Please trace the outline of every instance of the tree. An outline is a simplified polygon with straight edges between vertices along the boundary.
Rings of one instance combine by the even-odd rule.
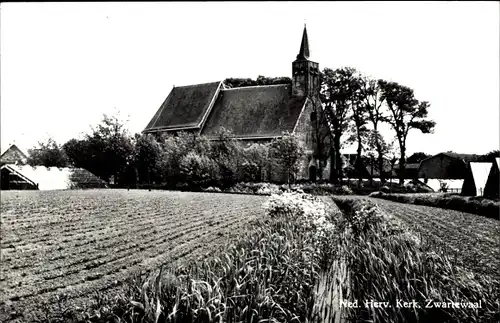
[[[58,167],[67,167],[69,164],[68,156],[67,156],[62,148],[57,143],[54,139],[50,138],[45,142],[39,141],[38,146],[28,150],[27,164],[33,166]]]
[[[408,134],[411,129],[415,129],[419,130],[423,133],[431,133],[435,125],[435,122],[427,119],[428,113],[429,103],[425,101],[419,102],[414,96],[413,90],[408,87],[399,84],[395,82],[381,82],[382,96],[386,103],[389,110],[389,114],[386,120],[394,130],[399,144],[400,154],[400,184],[404,184],[404,179],[406,143]]]
[[[370,159],[371,165],[371,174],[373,174],[373,164],[374,160],[377,160],[377,165],[379,170],[380,177],[382,178],[385,170],[384,164],[384,160],[389,160],[392,166],[390,173],[391,175],[394,169],[395,161],[394,157],[397,152],[394,148],[394,141],[390,142],[386,141],[379,131],[375,130],[369,130],[366,137],[365,148],[364,150],[366,154]],[[380,157],[383,161],[381,166],[378,161]],[[371,178],[371,184],[373,188],[373,178]],[[383,183],[381,179],[381,185]]]
[[[429,157],[432,155],[429,155],[423,152],[416,152],[409,157],[408,157],[407,161],[408,163],[412,163],[414,164],[419,163],[424,159]]]
[[[287,183],[290,185],[292,181],[294,181],[298,172],[300,168],[300,163],[305,154],[305,151],[298,138],[297,135],[285,132],[281,138],[277,138],[272,141],[270,145],[271,153],[272,156],[283,169],[287,175]]]
[[[392,175],[394,172],[395,166],[399,157],[400,157],[400,149],[399,151],[398,145],[395,144],[395,140],[392,141],[388,143],[384,143],[384,149],[386,158],[389,160],[391,168],[390,167],[391,181],[391,189],[392,187]]]
[[[102,120],[96,127],[92,129],[92,133],[85,138],[89,141],[93,151],[100,162],[99,172],[104,179],[109,179],[112,175],[117,183],[124,180],[119,178],[127,171],[128,162],[133,154],[133,145],[129,134],[125,127],[125,121],[121,120],[119,115],[109,116],[104,113]]]
[[[73,138],[66,142],[62,147],[66,155],[68,156],[69,162],[72,166],[79,168],[83,168],[88,170],[94,172],[95,168],[92,163],[93,157],[90,146],[88,141],[84,139],[81,140]]]
[[[171,184],[181,183],[183,179],[180,171],[180,165],[182,158],[195,149],[197,145],[197,137],[193,134],[184,132],[180,132],[176,135],[168,134],[163,134],[159,140],[163,152],[160,163],[160,167],[164,178]]]
[[[486,154],[478,156],[477,161],[480,162],[494,162],[496,157],[497,158],[500,157],[500,151],[498,150],[493,150]]]
[[[341,146],[341,137],[347,129],[349,119],[348,114],[352,97],[352,92],[353,88],[352,83],[353,70],[350,68],[342,68],[335,70],[325,68],[321,74],[321,87],[320,96],[321,100],[333,138],[333,149],[334,153],[332,163],[332,170],[330,173],[330,180],[337,184],[342,178],[342,157],[340,152]]]
[[[375,140],[373,143],[377,154],[378,169],[383,169],[384,160],[383,157],[383,147],[382,143],[378,141],[380,137],[378,128],[379,124],[385,121],[386,119],[384,112],[384,101],[382,95],[381,87],[384,82],[383,80],[375,80],[368,77],[363,77],[361,80],[361,90],[362,94],[361,96],[364,101],[364,108],[368,115],[368,119],[370,122],[376,135],[371,138]],[[384,174],[380,173],[381,184],[385,182]]]
[[[323,180],[323,172],[327,162],[329,156],[332,139],[332,134],[330,129],[328,125],[328,120],[325,112],[322,107],[321,102],[316,102],[314,97],[309,99],[314,103],[312,104],[311,121],[312,129],[311,134],[313,146],[313,155],[314,159],[318,161],[318,169],[317,174],[320,181]]]
[[[365,94],[363,91],[363,76],[353,68],[346,68],[350,76],[345,80],[348,82],[349,90],[349,102],[351,114],[350,119],[354,122],[348,127],[350,135],[346,142],[357,144],[357,160],[361,160],[364,143],[368,134],[368,130],[366,126],[368,122],[368,118],[367,107],[364,103],[363,96]],[[361,173],[358,173],[358,185],[361,185]]]
[[[69,157],[71,163],[76,167],[81,167],[88,170],[102,179],[108,181],[112,175],[116,182],[121,182],[121,185],[126,180],[125,176],[128,171],[130,161],[133,160],[134,148],[131,137],[125,127],[125,122],[120,119],[119,115],[111,116],[104,114],[101,122],[94,127],[91,127],[91,133],[85,134],[83,139],[72,139],[63,145],[64,150]]]
[[[262,181],[262,174],[263,170],[268,168],[269,164],[269,146],[266,144],[254,143],[245,149],[243,149],[244,156],[243,169],[245,179],[254,182],[258,182]]]
[[[163,153],[160,145],[153,135],[147,134],[143,135],[137,134],[134,141],[134,153],[132,161],[135,167],[137,168],[139,180],[143,183],[145,178],[147,181],[161,179],[160,168],[160,164]]]
[[[292,85],[292,80],[288,77],[272,77],[258,76],[257,80],[253,80],[249,78],[228,78],[224,80],[224,83],[227,87],[232,88],[263,85],[274,85],[283,84]]]
[[[221,178],[223,182],[223,187],[227,187],[233,185],[238,179],[238,172],[243,161],[243,150],[239,140],[232,138],[232,132],[222,127],[217,133],[217,140],[211,142],[211,158],[216,161],[219,167]]]
[[[206,155],[201,155],[195,151],[191,151],[185,156],[181,159],[179,167],[185,182],[192,186],[196,188],[208,186],[209,185],[217,180],[218,169],[217,164],[213,159]]]

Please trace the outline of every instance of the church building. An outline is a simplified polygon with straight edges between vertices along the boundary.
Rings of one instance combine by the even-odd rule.
[[[206,136],[216,141],[216,134],[222,127],[231,130],[233,137],[247,144],[256,142],[265,143],[281,136],[286,132],[296,134],[307,152],[297,179],[306,179],[315,180],[319,178],[328,179],[329,173],[329,166],[322,147],[328,147],[323,138],[329,139],[328,132],[319,96],[320,86],[320,75],[319,64],[310,60],[309,42],[305,25],[299,52],[292,64],[292,84],[269,85],[229,88],[222,81],[184,86],[174,87],[143,131],[143,133],[157,134],[184,131]],[[278,175],[272,175],[268,180],[281,181]],[[316,173],[322,161],[323,174]]]

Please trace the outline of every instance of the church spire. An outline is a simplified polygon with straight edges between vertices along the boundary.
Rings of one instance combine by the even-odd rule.
[[[304,27],[302,39],[299,54],[297,55],[297,59],[308,59],[310,54],[309,51],[308,37],[307,35],[306,24],[304,24]]]

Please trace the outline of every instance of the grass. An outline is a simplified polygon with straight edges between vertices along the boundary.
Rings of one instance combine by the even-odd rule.
[[[380,192],[376,192],[369,195],[372,197],[380,198],[403,203],[431,206],[460,211],[471,213],[484,216],[495,219],[500,219],[500,202],[476,197],[469,197],[457,195],[439,194],[388,194]]]

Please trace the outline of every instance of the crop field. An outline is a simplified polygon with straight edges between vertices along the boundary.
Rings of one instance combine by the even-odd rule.
[[[384,200],[377,200],[378,205],[384,210],[404,220],[413,230],[424,238],[437,242],[437,247],[443,248],[447,254],[455,257],[458,264],[477,274],[487,275],[493,278],[499,279],[500,260],[497,253],[500,248],[500,224],[498,220],[488,218],[468,213],[434,207],[398,203]]]
[[[243,230],[248,221],[263,214],[262,203],[266,197],[260,196],[155,191],[90,190],[83,191],[4,191],[1,195],[1,236],[0,321],[14,320],[20,313],[40,308],[43,303],[54,307],[56,298],[63,299],[78,306],[79,302],[89,297],[96,291],[103,292],[112,290],[122,284],[132,273],[149,271],[164,263],[170,264],[194,257],[203,257],[222,245]]]
[[[494,219],[463,212],[435,207],[400,203],[381,199],[369,198],[374,202],[384,211],[402,220],[417,234],[423,238],[436,242],[435,247],[441,249],[447,254],[455,257],[455,262],[474,273],[489,276],[500,281],[500,260],[498,256],[498,250],[500,250],[500,222]]]

